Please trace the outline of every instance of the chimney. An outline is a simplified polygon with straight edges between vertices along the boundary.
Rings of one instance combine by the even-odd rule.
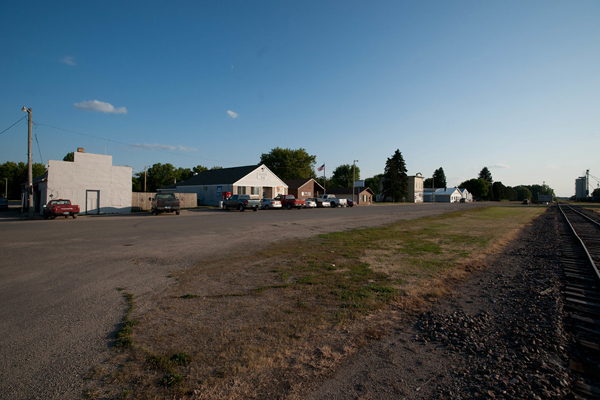
[[[84,148],[79,147],[78,149],[77,147],[77,152],[82,153],[84,153]]]

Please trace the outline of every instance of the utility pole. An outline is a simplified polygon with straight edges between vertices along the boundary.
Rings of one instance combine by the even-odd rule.
[[[146,191],[146,182],[147,170],[147,166],[143,167],[145,168],[144,175],[144,194]]]
[[[353,186],[352,201],[354,202],[355,184],[356,181],[355,176],[355,164],[360,160],[353,160]],[[357,202],[354,204],[358,204],[358,200]]]
[[[5,198],[8,199],[7,194],[8,182],[8,178],[4,178],[5,180]]]
[[[34,219],[33,197],[32,158],[32,109],[24,106],[21,111],[28,113],[28,190],[28,211],[29,219]]]

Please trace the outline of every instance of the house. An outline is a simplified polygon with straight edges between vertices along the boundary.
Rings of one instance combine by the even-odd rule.
[[[471,202],[473,201],[473,197],[471,193],[465,188],[459,188],[459,190],[461,193],[462,197],[464,200],[464,202]]]
[[[463,196],[460,190],[456,188],[434,188],[436,189],[429,188],[425,188],[423,193],[424,197],[424,202],[440,202],[451,203],[460,202]]]
[[[293,195],[299,199],[304,199],[314,197],[318,197],[323,194],[324,194],[325,190],[318,182],[311,178],[312,179],[306,179],[284,180],[284,181],[288,186],[288,194]]]
[[[43,206],[53,199],[69,199],[74,204],[79,205],[81,214],[120,213],[130,213],[132,201],[132,168],[127,166],[112,166],[112,156],[99,154],[85,153],[83,148],[79,148],[74,154],[74,161],[67,161],[49,160],[47,172],[34,180],[34,204],[37,212],[43,212]]]
[[[230,194],[248,194],[254,199],[271,198],[281,194],[287,194],[288,186],[263,164],[238,167],[209,170],[199,173],[185,181],[179,182],[157,190],[161,192],[193,193],[197,195],[198,205],[219,206],[221,201]]]
[[[356,187],[354,188],[331,188],[327,189],[327,194],[334,194],[338,198],[353,200],[358,204],[365,205],[372,205],[374,198],[374,192],[368,187]]]
[[[415,175],[408,177],[408,193],[407,202],[416,203],[423,203],[423,196],[424,182],[422,174],[420,172]]]

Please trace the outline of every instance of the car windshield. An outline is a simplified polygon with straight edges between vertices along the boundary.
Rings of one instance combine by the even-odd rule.
[[[168,199],[176,197],[173,195],[175,194],[157,194],[156,197],[156,199]]]

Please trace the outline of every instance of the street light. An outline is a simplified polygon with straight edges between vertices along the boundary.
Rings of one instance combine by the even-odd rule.
[[[33,200],[32,167],[32,152],[31,148],[32,144],[32,109],[24,106],[21,111],[28,113],[28,214],[30,219],[34,218]]]
[[[353,187],[352,200],[354,203],[355,181],[356,183],[355,174],[355,166],[356,162],[359,162],[359,160],[353,160]],[[358,203],[358,198],[356,203],[357,205]]]

